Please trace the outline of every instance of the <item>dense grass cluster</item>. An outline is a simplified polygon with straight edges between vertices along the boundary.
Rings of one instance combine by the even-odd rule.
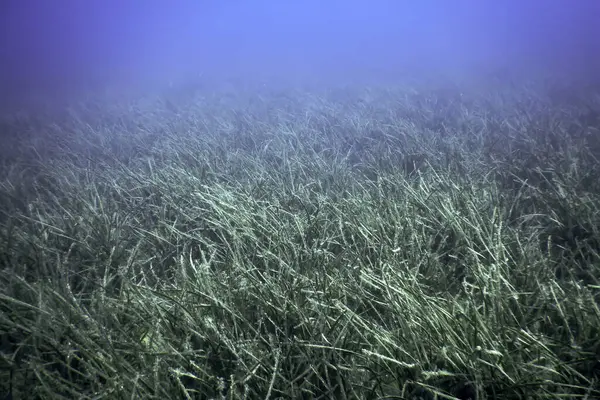
[[[547,82],[516,87],[501,86],[333,88],[329,90],[261,90],[170,92],[133,99],[128,97],[91,100],[45,112],[13,112],[1,118],[0,221],[0,394],[18,398],[153,399],[494,399],[599,398],[600,392],[600,96],[592,89],[565,88]]]

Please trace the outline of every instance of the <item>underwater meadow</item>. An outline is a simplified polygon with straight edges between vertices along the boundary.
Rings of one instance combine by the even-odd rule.
[[[103,93],[73,102],[6,111],[0,115],[0,399],[562,399],[600,399],[600,87],[543,79],[516,83],[491,77],[487,81],[421,82],[391,85],[271,86],[267,85],[175,86],[138,95]]]

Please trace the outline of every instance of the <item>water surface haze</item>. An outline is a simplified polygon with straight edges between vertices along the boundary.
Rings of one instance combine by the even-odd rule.
[[[515,71],[547,71],[577,75],[593,75],[598,66],[600,31],[600,3],[592,0],[458,1],[431,0],[417,1],[390,0],[216,1],[79,1],[5,0],[0,7],[0,79],[6,95],[40,92],[65,93],[92,87],[135,85],[140,86],[192,81],[201,76],[213,83],[234,78],[249,81],[334,81],[353,82],[426,76],[430,74],[486,74],[508,69]]]

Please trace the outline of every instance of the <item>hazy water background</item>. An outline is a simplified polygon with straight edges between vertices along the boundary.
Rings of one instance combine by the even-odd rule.
[[[548,73],[580,80],[595,80],[600,63],[600,2],[592,0],[519,0],[490,1],[472,0],[431,0],[409,1],[402,0],[204,1],[146,1],[4,0],[0,6],[0,83],[4,99],[10,101],[41,93],[55,98],[107,87],[144,89],[163,85],[184,85],[188,82],[219,84],[225,82],[267,82],[271,85],[308,82],[353,84],[427,78],[441,75],[466,77],[507,72],[525,77]]]

